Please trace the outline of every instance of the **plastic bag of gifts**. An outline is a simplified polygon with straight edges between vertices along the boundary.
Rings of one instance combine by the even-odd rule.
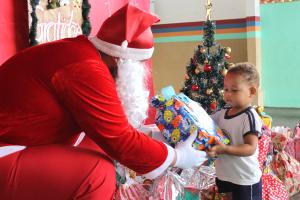
[[[272,143],[274,144],[273,145],[276,150],[280,151],[284,150],[286,152],[291,156],[294,158],[295,158],[295,146],[292,132],[291,132],[290,128],[282,126],[276,126],[272,128],[272,134],[271,132],[272,141],[276,141]]]
[[[299,123],[294,127],[293,134],[294,138],[292,139],[294,139],[295,153],[295,157],[298,162],[300,162],[300,123]]]
[[[180,169],[176,168],[169,168],[164,175],[160,176],[160,177],[155,179],[152,187],[150,200],[185,200],[185,191],[184,187],[186,184],[185,180],[178,174]]]
[[[272,131],[272,140],[274,147],[274,155],[270,166],[272,170],[283,183],[284,183],[285,187],[289,194],[289,196],[291,196],[299,192],[300,190],[300,165],[298,161],[291,156],[284,150],[288,140],[289,135],[288,135],[286,130],[283,128],[274,128]]]
[[[218,193],[217,187],[215,183],[216,173],[215,175],[215,170],[214,166],[210,165],[211,166],[203,166],[203,165],[198,168],[196,168],[184,169],[180,175],[184,179],[186,184],[185,187],[185,197],[187,197],[187,199],[191,199],[196,200],[196,199],[207,200],[225,200],[226,196],[223,194]]]
[[[117,189],[115,195],[115,200],[149,200],[151,194],[149,190],[149,188],[152,183],[152,181],[139,176],[132,170],[131,170],[119,163],[115,162],[115,166],[117,178]]]
[[[193,101],[185,95],[181,93],[177,95],[172,87],[169,86],[162,89],[162,95],[158,95],[152,98],[151,104],[157,109],[156,121],[155,122],[161,132],[170,145],[175,146],[179,142],[187,139],[189,135],[197,130],[198,136],[193,144],[194,149],[203,150],[214,144],[215,140],[217,139],[225,144],[229,144],[229,140],[227,136],[218,128],[214,122],[203,108],[197,102]]]

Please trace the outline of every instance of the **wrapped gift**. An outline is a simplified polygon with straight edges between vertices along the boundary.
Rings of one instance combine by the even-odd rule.
[[[262,199],[265,200],[288,200],[289,198],[288,194],[285,189],[283,182],[275,176],[274,176],[271,174],[263,174],[262,177]]]
[[[267,155],[269,151],[269,145],[271,140],[270,137],[265,134],[262,134],[262,135],[258,143],[259,149],[258,159],[260,166],[261,170],[265,169],[264,168],[265,162],[266,161]]]
[[[294,138],[300,138],[300,123],[298,123],[295,127],[293,133]]]
[[[214,144],[216,139],[217,139],[225,144],[229,144],[229,139],[223,133],[220,128],[218,128],[214,122],[202,107],[197,102],[193,101],[185,95],[181,93],[176,96],[175,91],[173,95],[155,96],[152,100],[152,105],[158,109],[156,120],[155,122],[165,138],[172,145],[176,145],[179,141],[183,141],[187,139],[190,134],[197,131],[198,136],[194,142],[193,145],[195,149],[203,150]]]
[[[294,138],[295,152],[295,158],[299,163],[300,161],[300,138],[296,137],[298,138]]]
[[[272,132],[272,141],[274,145],[274,149],[278,152],[274,155],[271,165],[271,167],[274,172],[283,183],[284,183],[285,187],[289,194],[290,197],[300,191],[300,166],[299,162],[287,153],[284,150],[286,145],[288,141],[288,137],[285,133],[284,129],[275,129],[273,130],[277,132]]]

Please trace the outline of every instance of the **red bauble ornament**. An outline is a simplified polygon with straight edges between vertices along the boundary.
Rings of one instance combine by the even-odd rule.
[[[214,102],[211,102],[210,107],[211,110],[216,110],[217,106],[217,105],[216,101],[212,101]]]
[[[192,85],[192,90],[195,91],[199,90],[199,86],[195,85]]]
[[[209,72],[213,69],[212,68],[209,64],[205,64],[204,69],[205,72]]]

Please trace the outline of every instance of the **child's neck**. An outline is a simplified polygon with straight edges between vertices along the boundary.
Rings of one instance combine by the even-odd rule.
[[[246,109],[252,105],[250,104],[246,104],[246,105],[238,107],[231,107],[228,112],[228,113],[230,116],[233,115],[240,113],[240,112],[245,110]]]

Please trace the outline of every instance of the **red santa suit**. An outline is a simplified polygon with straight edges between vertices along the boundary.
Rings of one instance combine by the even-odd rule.
[[[165,144],[154,140],[139,132],[130,125],[125,114],[117,94],[114,81],[106,65],[101,59],[95,46],[83,35],[76,38],[62,40],[36,46],[25,50],[12,57],[0,67],[0,188],[1,199],[111,199],[115,188],[115,173],[111,158],[116,160],[139,173],[155,176],[162,172],[172,161],[174,154]],[[103,149],[105,153],[84,148],[71,146],[78,135],[82,131],[99,146]],[[26,146],[23,150],[12,153],[2,153],[12,145],[21,145]]]

